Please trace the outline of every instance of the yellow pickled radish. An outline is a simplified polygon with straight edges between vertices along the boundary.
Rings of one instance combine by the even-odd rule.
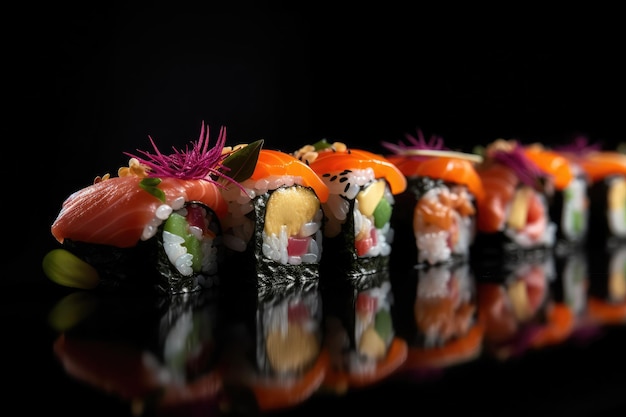
[[[366,216],[372,216],[379,202],[383,198],[386,184],[384,180],[378,180],[358,193],[357,198],[356,196],[359,205],[359,209],[362,214]]]
[[[618,210],[622,208],[626,203],[626,179],[620,178],[614,181],[611,185],[609,192],[608,201],[608,205],[610,210]]]
[[[49,279],[58,284],[63,286],[81,289],[92,289],[96,287],[100,280],[97,270],[86,262],[70,252],[64,249],[54,249],[45,255],[42,262],[43,271]]]
[[[301,229],[304,224],[313,220],[320,207],[320,202],[313,190],[309,188],[301,186],[280,188],[272,193],[267,202],[264,229],[267,234],[279,236],[283,225],[287,225],[287,231],[288,237],[298,235]]]
[[[532,198],[532,189],[528,187],[524,186],[516,192],[512,203],[511,204],[510,212],[507,223],[509,227],[515,230],[521,230],[526,226],[531,196]]]

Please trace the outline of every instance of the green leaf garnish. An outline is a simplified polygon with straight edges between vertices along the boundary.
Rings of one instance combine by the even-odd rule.
[[[139,184],[140,187],[161,201],[165,203],[166,199],[165,193],[160,189],[159,190],[158,186],[161,182],[161,178],[152,177],[148,177],[141,180]]]
[[[42,263],[43,271],[50,280],[60,285],[68,287],[83,289],[92,289],[96,287],[100,280],[98,271],[91,265],[69,251],[64,249],[53,249],[44,256]]]
[[[332,147],[332,144],[330,143],[325,139],[322,139],[317,142],[313,144],[314,149],[315,151],[319,151],[324,149]]]
[[[222,161],[222,165],[229,169],[227,173],[230,178],[237,182],[241,182],[251,177],[255,169],[259,154],[265,140],[261,139],[247,145],[232,153]]]

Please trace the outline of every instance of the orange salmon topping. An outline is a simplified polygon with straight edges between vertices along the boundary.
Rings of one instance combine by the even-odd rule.
[[[574,178],[574,174],[569,162],[566,158],[555,152],[543,148],[539,146],[530,146],[524,149],[525,155],[531,160],[543,171],[552,177],[554,182],[554,186],[559,190],[562,190],[566,188]]]
[[[414,175],[421,176],[425,176],[435,178],[439,178],[447,182],[465,185],[478,201],[484,197],[484,192],[481,180],[476,171],[472,162],[467,160],[451,157],[436,157],[427,159],[417,166]]]
[[[77,191],[66,199],[58,216],[51,227],[52,234],[62,244],[65,238],[77,241],[98,244],[104,244],[123,248],[135,246],[139,242],[145,226],[154,219],[157,208],[164,203],[141,187],[140,182],[144,179],[133,175],[110,178]],[[170,204],[181,196],[185,202],[194,200],[202,202],[216,212],[219,218],[227,214],[227,204],[223,198],[218,186],[214,183],[203,180],[184,180],[166,177],[158,186],[165,194],[166,203]]]
[[[313,169],[303,162],[291,155],[280,151],[265,149],[261,149],[254,172],[250,179],[257,180],[273,176],[277,176],[288,175],[301,177],[304,185],[312,188],[321,202],[326,202],[328,198],[329,192],[327,187]]]
[[[611,175],[626,175],[626,155],[617,152],[605,151],[600,151],[591,153],[579,160],[581,166],[588,176],[591,182],[594,183]]]
[[[313,170],[320,176],[326,173],[336,171],[340,171],[348,169],[362,169],[372,168],[375,174],[376,178],[384,178],[389,184],[392,194],[398,194],[404,191],[407,186],[407,181],[405,175],[391,162],[383,156],[368,151],[357,149],[348,149],[344,152],[336,151],[320,152],[317,157],[310,165]]]

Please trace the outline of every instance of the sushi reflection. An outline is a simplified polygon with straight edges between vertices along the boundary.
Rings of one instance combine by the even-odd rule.
[[[587,296],[589,288],[589,275],[587,254],[582,246],[571,247],[568,251],[554,253],[554,257],[555,265],[556,279],[552,282],[551,289],[554,299],[567,305],[572,311],[578,321],[583,320],[586,312]]]
[[[529,259],[522,259],[518,262],[508,264],[501,278],[495,281],[486,281],[478,282],[479,317],[485,327],[485,349],[500,360],[518,356],[530,349],[537,349],[564,342],[571,334],[574,327],[574,313],[568,305],[555,299],[550,287],[557,276],[552,251],[545,251],[541,257],[536,255]]]
[[[322,302],[317,282],[306,282],[302,284],[265,286],[240,289],[239,296],[246,295],[238,302],[227,305],[229,322],[223,359],[224,369],[224,384],[232,399],[230,412],[246,413],[266,412],[291,408],[303,402],[317,391],[322,382],[329,357],[322,347]]]
[[[468,263],[461,262],[456,264],[435,266],[417,269],[415,279],[406,280],[403,285],[398,284],[396,294],[404,294],[402,298],[398,298],[398,308],[397,313],[403,316],[404,327],[397,329],[409,345],[408,356],[403,369],[410,374],[422,374],[424,370],[439,369],[469,361],[481,354],[484,330],[482,325],[478,320],[475,279]]]
[[[175,295],[171,297],[147,300],[141,300],[131,297],[125,299],[104,297],[94,294],[74,293],[59,302],[51,312],[51,323],[65,323],[66,327],[54,342],[53,351],[68,375],[108,394],[113,394],[128,403],[133,415],[168,415],[200,411],[210,414],[219,410],[224,399],[223,383],[219,367],[220,343],[217,299],[213,291]],[[90,312],[69,327],[67,317],[73,317],[78,310]]]
[[[375,384],[385,379],[398,370],[406,359],[407,345],[404,340],[396,336],[392,319],[391,309],[393,302],[389,272],[376,274],[366,274],[355,280],[344,280],[336,286],[330,287],[324,293],[326,337],[325,343],[330,355],[330,361],[323,384],[324,391],[342,395],[352,389],[356,389]]]
[[[589,319],[600,324],[614,325],[626,323],[626,243],[609,248],[596,250],[593,255],[598,261],[598,274],[590,277],[590,285],[587,302],[587,315]]]
[[[586,343],[602,334],[599,324],[596,320],[591,319],[588,310],[589,291],[590,287],[589,262],[586,250],[583,245],[569,247],[569,249],[556,251],[554,255],[557,279],[553,281],[550,290],[555,302],[561,303],[572,311],[574,322],[574,327],[571,337],[573,341]]]

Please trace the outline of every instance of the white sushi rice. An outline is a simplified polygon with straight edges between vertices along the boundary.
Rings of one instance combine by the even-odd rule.
[[[432,226],[428,226],[416,234],[416,243],[418,250],[418,262],[426,262],[432,265],[449,260],[451,256],[452,252],[447,243],[449,232]]]
[[[327,186],[331,195],[341,195],[349,200],[353,200],[361,189],[376,179],[373,168],[368,168],[361,170],[356,169],[354,170],[332,171],[326,174],[321,177],[323,181]]]
[[[475,237],[475,219],[472,217],[464,217],[455,211],[454,214],[458,229],[458,240],[452,249],[452,253],[465,256],[469,255],[469,249]]]
[[[163,204],[157,207],[155,211],[154,216],[149,223],[145,225],[141,238],[144,241],[148,240],[156,235],[158,228],[163,222],[163,221],[167,220],[173,211],[183,209],[185,202],[185,197],[181,196],[171,201],[169,204]]]
[[[171,264],[174,265],[177,271],[184,276],[192,276],[194,273],[192,266],[193,262],[193,255],[188,253],[187,249],[184,245],[185,241],[182,237],[164,230],[162,235],[163,243],[163,249]],[[189,226],[189,232],[201,242],[202,261],[201,266],[201,273],[211,275],[218,273],[218,251],[217,247],[220,237],[218,236],[212,237],[203,233],[202,229],[196,226]],[[166,204],[159,207],[161,214],[168,213],[168,218],[172,211],[165,209]],[[181,205],[177,210],[180,215],[187,216],[187,210]],[[208,220],[205,219],[205,228],[209,228]]]
[[[171,264],[173,264],[180,273],[185,276],[191,276],[193,273],[192,265],[193,261],[193,256],[187,252],[187,248],[183,246],[184,240],[183,238],[170,232],[164,231],[163,234],[163,248]]]

